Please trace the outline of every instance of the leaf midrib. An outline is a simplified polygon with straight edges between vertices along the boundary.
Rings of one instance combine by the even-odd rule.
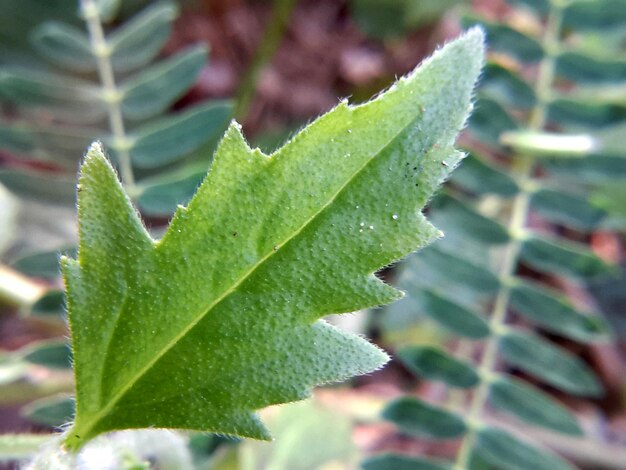
[[[164,356],[201,321],[212,310],[234,292],[264,263],[276,253],[285,245],[295,238],[327,208],[328,208],[354,179],[359,174],[397,139],[399,135],[412,125],[424,113],[419,113],[403,126],[381,147],[354,172],[338,189],[321,208],[311,216],[290,236],[276,245],[277,249],[272,249],[262,258],[253,265],[230,288],[226,290],[216,299],[186,327],[169,342],[130,380],[113,396],[102,410],[94,415],[87,426],[83,426],[88,432],[105,416],[109,413],[126,393]]]

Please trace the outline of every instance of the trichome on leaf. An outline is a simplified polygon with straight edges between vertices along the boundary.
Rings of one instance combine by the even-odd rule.
[[[264,439],[271,437],[254,412],[268,405],[304,399],[313,386],[373,371],[388,361],[386,354],[360,337],[341,332],[319,318],[388,303],[403,295],[374,276],[375,271],[436,239],[440,234],[421,214],[422,207],[463,156],[452,146],[469,113],[473,87],[483,61],[483,33],[476,28],[438,52],[376,99],[357,107],[343,102],[307,127],[271,156],[248,146],[235,122],[229,127],[217,150],[211,170],[187,207],[179,207],[164,237],[156,242],[148,234],[98,144],[92,145],[82,166],[78,199],[80,243],[77,259],[63,258],[76,381],[76,417],[64,444],[74,451],[98,434],[112,430],[149,427],[192,429]]]

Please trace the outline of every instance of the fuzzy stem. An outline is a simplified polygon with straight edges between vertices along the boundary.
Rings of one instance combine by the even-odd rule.
[[[112,49],[105,36],[98,8],[94,0],[80,0],[82,14],[87,26],[91,48],[97,60],[97,66],[103,92],[103,98],[107,107],[110,127],[118,161],[121,177],[129,194],[135,194],[135,181],[129,151],[129,141],[125,128],[121,105],[123,95],[116,83],[111,58]]]
[[[481,382],[471,401],[466,418],[470,428],[463,438],[456,462],[455,469],[459,470],[468,468],[472,450],[476,442],[476,429],[480,426],[482,414],[487,401],[491,377],[495,371],[500,333],[505,326],[507,313],[511,292],[511,278],[515,275],[522,246],[532,192],[529,189],[535,166],[535,159],[527,155],[519,155],[514,161],[512,168],[520,187],[520,191],[515,198],[512,205],[511,214],[507,228],[514,240],[507,247],[499,272],[499,277],[502,283],[494,303],[489,322],[492,333],[485,347],[479,366]],[[554,2],[551,8],[542,42],[544,57],[540,63],[538,75],[534,90],[538,100],[530,115],[527,129],[534,131],[541,130],[545,125],[550,92],[554,78],[555,68],[555,55],[559,40],[562,20],[562,6]]]

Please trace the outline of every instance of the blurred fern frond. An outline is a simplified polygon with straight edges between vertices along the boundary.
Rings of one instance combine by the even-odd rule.
[[[0,181],[21,196],[28,197],[37,186],[37,170],[53,168],[58,176],[65,175],[73,178],[78,166],[78,160],[90,142],[100,138],[110,151],[140,207],[149,215],[168,216],[190,191],[188,178],[205,171],[209,162],[200,162],[192,156],[197,149],[211,144],[225,127],[232,106],[226,101],[206,101],[173,113],[168,112],[172,105],[192,87],[207,62],[208,51],[204,45],[192,46],[164,59],[158,56],[169,37],[178,9],[175,3],[168,1],[155,2],[115,26],[103,29],[103,21],[113,22],[122,2],[82,2],[80,13],[84,22],[82,26],[74,19],[70,22],[46,20],[31,28],[28,39],[37,60],[31,59],[29,63],[5,60],[0,69],[0,94],[5,112],[0,124],[0,148],[11,155],[10,165],[0,173]],[[14,184],[17,177],[22,185]]]
[[[399,268],[397,285],[410,294],[387,310],[382,325],[388,336],[410,344],[398,350],[398,358],[411,372],[425,380],[442,382],[450,389],[448,403],[436,406],[410,395],[389,403],[382,414],[405,434],[438,439],[460,439],[460,447],[453,462],[389,454],[371,458],[364,464],[367,470],[390,468],[467,468],[548,469],[572,468],[566,461],[537,445],[488,422],[487,408],[531,425],[574,436],[584,434],[574,415],[551,394],[537,388],[536,381],[564,393],[585,397],[600,397],[603,386],[585,361],[535,331],[545,331],[565,342],[590,343],[607,340],[611,333],[602,316],[584,307],[558,286],[572,285],[593,277],[613,274],[616,268],[597,256],[588,245],[589,233],[610,223],[606,208],[593,203],[607,183],[623,181],[626,169],[626,151],[618,137],[626,127],[624,32],[626,28],[626,3],[622,0],[517,0],[506,22],[465,15],[464,26],[479,24],[486,29],[492,57],[484,73],[466,138],[470,155],[452,177],[452,185],[431,204],[431,218],[447,235],[442,241],[407,260]],[[443,332],[437,338],[458,338],[456,351],[445,351],[440,345],[418,344],[398,334],[426,316]]]

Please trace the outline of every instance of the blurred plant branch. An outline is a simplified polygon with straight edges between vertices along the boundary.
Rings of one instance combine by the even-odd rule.
[[[260,75],[266,65],[271,59],[280,42],[288,23],[289,18],[297,0],[274,0],[273,3],[272,13],[258,48],[246,73],[240,83],[236,96],[236,103],[234,111],[234,117],[240,121],[244,121],[255,93]]]

